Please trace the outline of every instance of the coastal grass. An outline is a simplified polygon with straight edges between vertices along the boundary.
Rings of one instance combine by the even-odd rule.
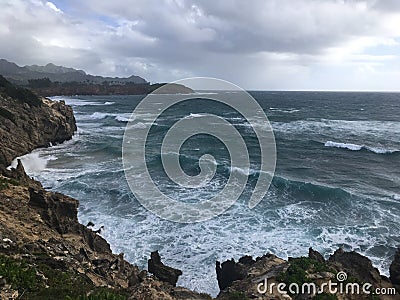
[[[12,84],[2,76],[0,74],[0,95],[7,96],[12,98],[20,102],[25,103],[26,103],[31,106],[35,106],[37,107],[41,106],[42,102],[39,97],[29,90],[21,87],[17,87]]]
[[[93,285],[91,281],[86,276],[70,270],[62,270],[56,269],[44,263],[35,264],[24,259],[15,259],[0,254],[0,275],[12,289],[17,290],[20,295],[19,299],[39,300],[48,299],[83,300],[127,300],[127,295],[122,291],[116,291],[105,288],[99,288]]]
[[[12,185],[16,186],[19,185],[19,182],[13,179],[8,178],[4,177],[0,177],[0,191],[6,189],[7,189]]]
[[[36,276],[36,271],[31,267],[24,261],[20,261],[12,259],[8,257],[0,255],[0,276],[6,280],[7,284],[11,285],[12,288],[24,292],[28,291],[32,291],[36,289],[38,284]]]
[[[306,257],[301,257],[297,258],[289,258],[289,265],[288,269],[277,277],[277,280],[286,284],[287,288],[290,284],[294,283],[300,286],[305,283],[310,283],[314,281],[307,276],[309,274],[324,272],[328,272],[335,273],[335,270],[330,267],[325,263]],[[327,299],[328,300],[333,299],[331,300],[338,299],[333,295],[336,298],[328,298],[332,295],[329,295],[321,294],[319,300]]]

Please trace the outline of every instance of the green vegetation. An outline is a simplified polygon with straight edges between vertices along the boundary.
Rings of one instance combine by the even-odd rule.
[[[7,283],[11,285],[13,289],[17,289],[22,292],[31,291],[35,290],[37,287],[36,273],[34,269],[29,266],[23,261],[17,261],[4,256],[0,256],[0,276],[6,279]]]
[[[28,86],[31,88],[46,88],[51,86],[52,84],[52,83],[49,78],[43,78],[39,79],[32,79],[28,80]]]
[[[9,188],[10,184],[15,186],[19,185],[19,182],[13,179],[6,178],[2,177],[0,177],[0,190],[7,189]]]
[[[46,264],[42,263],[34,264],[23,259],[14,259],[0,255],[0,274],[13,289],[18,290],[21,295],[19,299],[39,300],[50,299],[83,300],[124,300],[128,297],[122,292],[116,292],[112,290],[104,288],[96,288],[89,279],[85,276],[76,272],[68,270],[61,270],[55,269]],[[52,259],[45,255],[41,255],[41,260]]]
[[[2,76],[0,74],[0,95],[3,95],[8,96],[19,101],[23,103],[26,103],[32,106],[41,106],[42,102],[37,95],[36,95],[31,91],[27,89],[19,87],[16,87],[13,85]]]
[[[289,260],[290,265],[288,269],[283,273],[278,276],[277,281],[285,283],[288,287],[292,283],[296,283],[299,287],[304,283],[309,283],[314,282],[306,276],[307,274],[323,272],[330,272],[335,273],[335,271],[329,267],[324,263],[316,261],[316,260],[305,257],[300,257],[298,258],[293,258]],[[330,299],[328,298],[320,298],[323,299]]]

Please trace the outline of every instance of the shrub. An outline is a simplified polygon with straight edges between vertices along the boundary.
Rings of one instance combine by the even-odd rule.
[[[29,266],[23,261],[17,261],[4,256],[0,256],[0,274],[7,282],[9,284],[15,289],[22,291],[34,291],[37,287],[37,283],[36,272],[33,268]]]
[[[16,87],[13,85],[2,76],[0,74],[0,93],[4,95],[8,96],[20,102],[25,103],[26,103],[32,106],[41,106],[42,102],[39,97],[29,90],[21,87]]]

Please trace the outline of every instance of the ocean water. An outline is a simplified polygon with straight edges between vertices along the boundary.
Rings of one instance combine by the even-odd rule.
[[[111,244],[115,252],[124,252],[127,260],[145,269],[151,251],[159,250],[164,262],[184,271],[177,284],[199,291],[216,295],[218,291],[214,261],[240,257],[247,254],[258,256],[271,252],[281,257],[306,255],[310,246],[327,256],[340,246],[347,250],[355,250],[369,257],[384,274],[388,274],[389,265],[400,240],[400,94],[390,93],[271,92],[251,92],[268,117],[274,131],[277,147],[277,163],[275,176],[267,194],[261,203],[251,210],[246,205],[259,174],[260,152],[254,132],[239,113],[221,105],[198,99],[175,106],[159,117],[151,130],[147,146],[150,150],[147,162],[151,175],[160,188],[181,200],[207,199],[222,189],[230,172],[244,172],[248,177],[247,187],[238,202],[223,214],[208,221],[192,224],[179,224],[160,219],[142,207],[130,191],[125,179],[121,155],[122,140],[125,128],[132,112],[143,96],[97,96],[55,97],[56,100],[63,99],[74,108],[79,132],[71,141],[45,149],[40,149],[24,157],[24,163],[29,174],[40,180],[45,187],[64,193],[80,200],[79,217],[82,223],[93,221],[97,227],[106,226],[102,234]],[[200,113],[214,113],[228,120],[240,133],[246,142],[252,167],[248,172],[229,169],[229,156],[223,145],[213,137],[202,135],[194,137],[183,145],[180,154],[181,167],[189,174],[198,174],[198,158],[205,153],[213,154],[218,164],[216,176],[205,189],[182,189],[171,184],[163,171],[159,153],[163,136],[174,123],[184,116],[195,116]],[[137,115],[133,125],[139,127],[146,125],[146,116]]]

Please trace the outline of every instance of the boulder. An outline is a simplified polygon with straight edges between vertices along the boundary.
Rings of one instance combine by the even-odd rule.
[[[359,279],[364,282],[368,282],[372,284],[379,284],[384,278],[380,274],[378,269],[373,267],[371,260],[364,256],[354,251],[350,252],[346,252],[340,248],[335,251],[333,255],[330,256],[329,261],[331,263],[339,263],[347,274],[351,275]]]
[[[234,281],[244,279],[247,275],[247,267],[240,262],[236,263],[234,259],[223,262],[222,265],[218,260],[216,263],[216,269],[217,279],[220,290],[223,290],[230,286]],[[244,262],[249,262],[246,258]]]
[[[170,283],[172,286],[176,286],[177,281],[179,276],[182,275],[182,271],[165,265],[161,262],[161,258],[158,252],[159,251],[156,251],[151,253],[151,257],[148,261],[148,271],[156,276],[161,281]]]
[[[393,261],[390,266],[390,279],[393,285],[395,285],[398,291],[400,292],[400,248],[399,248],[396,253]]]
[[[319,251],[313,250],[310,246],[309,251],[308,257],[311,259],[313,259],[319,262],[325,262],[325,261],[324,257],[318,252]]]

